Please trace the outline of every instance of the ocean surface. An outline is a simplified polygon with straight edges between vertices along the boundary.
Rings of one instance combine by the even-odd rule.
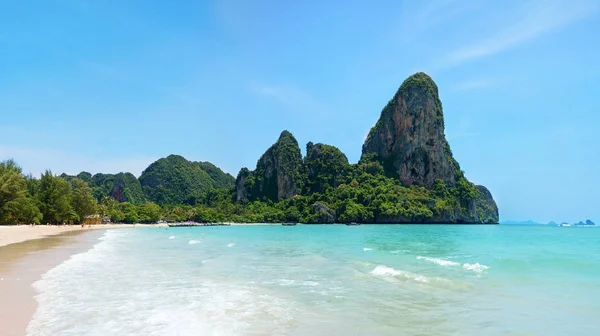
[[[530,226],[388,225],[299,225],[295,226],[247,226],[108,230],[91,250],[74,256],[48,272],[35,285],[39,306],[28,328],[28,335],[413,335],[600,335],[600,228]]]

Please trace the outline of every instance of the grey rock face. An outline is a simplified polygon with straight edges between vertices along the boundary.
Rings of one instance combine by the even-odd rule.
[[[429,76],[423,73],[418,73],[405,80],[398,91],[383,110],[380,118],[376,124],[371,130],[363,146],[362,154],[374,154],[382,163],[388,174],[396,174],[404,185],[419,185],[431,188],[438,178],[451,185],[455,183],[456,173],[461,171],[458,164],[454,159],[444,135],[444,122],[441,102],[439,98],[437,86]]]
[[[328,223],[334,223],[336,219],[335,212],[323,203],[321,202],[315,202],[313,205],[314,218],[314,222],[317,223],[327,224]]]
[[[246,168],[242,168],[237,177],[236,182],[236,199],[238,202],[241,201],[246,201],[249,199],[250,195],[248,188],[246,185],[246,180],[249,176],[252,173]]]

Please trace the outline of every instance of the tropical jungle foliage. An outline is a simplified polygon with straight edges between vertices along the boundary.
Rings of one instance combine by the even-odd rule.
[[[223,222],[290,222],[313,223],[350,222],[382,222],[387,218],[402,217],[413,223],[428,222],[443,214],[454,211],[467,212],[470,203],[478,202],[479,190],[463,177],[451,188],[439,180],[431,190],[416,186],[404,186],[396,179],[385,176],[382,164],[365,155],[358,164],[349,164],[345,156],[334,146],[308,143],[306,156],[301,167],[296,167],[299,193],[295,196],[275,202],[265,195],[250,201],[236,202],[233,178],[211,164],[204,163],[198,164],[174,156],[150,166],[142,175],[145,194],[134,191],[137,185],[132,174],[97,174],[81,173],[76,176],[55,176],[48,170],[38,178],[23,175],[20,168],[11,160],[0,163],[0,224],[30,223],[80,223],[89,215],[107,216],[112,222],[133,223],[153,223],[165,218],[174,221]],[[115,193],[115,185],[121,185],[121,192]],[[492,222],[494,218],[481,218],[482,221]]]

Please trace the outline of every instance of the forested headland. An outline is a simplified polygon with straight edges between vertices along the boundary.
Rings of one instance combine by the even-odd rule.
[[[107,174],[82,172],[74,176],[47,171],[38,177],[23,174],[20,167],[12,160],[0,162],[0,224],[82,223],[89,216],[109,218],[111,222],[134,223],[153,223],[165,218],[177,221],[260,223],[283,222],[316,223],[498,223],[498,210],[491,194],[486,188],[469,182],[453,156],[444,134],[443,111],[436,84],[425,73],[417,73],[406,80],[381,112],[381,116],[365,140],[360,161],[351,165],[344,153],[334,146],[308,142],[304,158],[294,135],[284,130],[275,143],[259,158],[255,169],[242,168],[236,179],[211,163],[189,161],[177,154],[159,159],[144,170],[139,178],[130,173]]]

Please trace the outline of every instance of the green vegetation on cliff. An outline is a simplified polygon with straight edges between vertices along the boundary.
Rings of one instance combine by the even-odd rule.
[[[474,185],[464,180],[452,187],[448,187],[440,180],[434,189],[429,190],[421,186],[404,186],[396,179],[384,176],[382,165],[376,161],[362,161],[358,164],[343,166],[343,173],[336,177],[337,186],[328,185],[323,192],[312,191],[311,188],[305,188],[306,192],[277,202],[268,201],[264,202],[255,200],[240,204],[230,204],[233,195],[223,195],[220,202],[210,202],[205,205],[219,209],[215,215],[217,219],[244,222],[291,222],[314,223],[342,222],[377,223],[440,223],[453,222],[476,223],[484,222],[488,218],[483,218],[473,212],[473,208],[493,218],[486,209],[479,209],[477,203],[481,195]],[[310,186],[315,181],[331,180],[328,173],[312,180],[306,172],[304,177]],[[200,221],[207,218],[195,218]]]
[[[59,176],[65,179],[65,180],[70,181],[77,178],[87,183],[91,189],[94,197],[98,202],[108,196],[113,198],[119,202],[129,202],[137,205],[142,204],[146,201],[146,197],[142,191],[141,185],[138,179],[133,174],[129,173],[107,174],[99,173],[92,176],[89,172],[82,172],[75,176],[63,174]]]
[[[337,147],[319,143],[315,145],[310,141],[307,145],[307,154],[304,160],[305,183],[304,184],[305,189],[303,194],[308,194],[317,192],[322,193],[326,192],[329,188],[337,188],[349,171],[350,167],[347,157]]]
[[[243,168],[238,175],[236,182],[237,191],[236,196],[238,201],[255,200],[264,200],[277,201],[294,196],[302,187],[302,155],[297,141],[293,135],[287,131],[283,131],[276,143],[271,146],[260,158],[257,163],[255,171],[250,172],[247,168]]]
[[[92,186],[94,194],[97,200],[102,200],[105,196],[109,196],[120,202],[129,202],[138,205],[143,203],[146,201],[146,197],[143,192],[139,181],[132,173],[121,173],[115,174],[95,174],[92,178]]]
[[[139,179],[144,193],[148,199],[158,204],[195,204],[197,199],[209,190],[213,189],[228,188],[233,187],[235,180],[231,175],[225,173],[218,168],[211,164],[206,162],[192,162],[187,160],[181,156],[175,155],[172,155],[158,160],[150,165],[141,175]]]

